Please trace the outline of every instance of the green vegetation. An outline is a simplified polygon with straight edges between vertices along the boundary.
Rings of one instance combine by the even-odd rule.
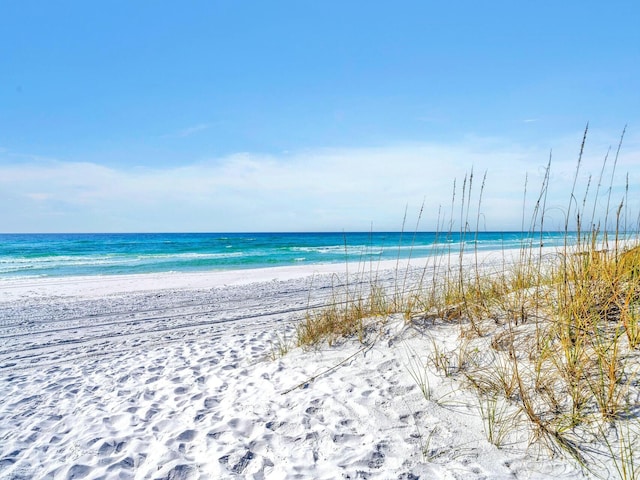
[[[640,434],[638,373],[640,368],[640,244],[637,225],[630,229],[626,210],[628,185],[621,200],[612,198],[612,186],[620,145],[614,160],[603,219],[595,219],[596,203],[601,201],[606,157],[594,191],[591,176],[581,198],[576,186],[584,147],[583,142],[565,216],[565,246],[550,253],[540,242],[525,243],[517,253],[503,252],[501,262],[482,263],[478,251],[441,252],[414,280],[408,282],[408,272],[396,268],[397,277],[393,286],[385,286],[374,277],[335,289],[332,304],[318,311],[309,312],[297,330],[297,342],[301,347],[326,342],[332,344],[342,337],[355,337],[366,343],[367,333],[381,327],[391,313],[403,313],[406,322],[452,323],[460,329],[457,349],[446,351],[432,339],[425,338],[424,352],[411,352],[410,372],[427,401],[432,396],[425,369],[430,367],[443,376],[457,376],[468,389],[475,391],[488,440],[500,448],[510,430],[525,428],[532,444],[543,445],[555,453],[568,456],[595,475],[607,475],[601,469],[603,464],[615,465],[615,477],[640,478],[635,440]],[[473,201],[473,172],[464,180],[458,208],[454,188],[449,225],[459,219],[462,234],[474,236],[470,218],[476,218],[474,231],[478,230],[485,179]],[[551,160],[535,203],[528,231],[544,233]],[[415,360],[421,356],[430,360],[426,365]]]

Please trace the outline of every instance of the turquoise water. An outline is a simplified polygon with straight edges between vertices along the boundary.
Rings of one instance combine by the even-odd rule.
[[[176,271],[180,272],[331,263],[350,261],[372,261],[401,258],[429,256],[449,251],[459,252],[461,247],[469,251],[475,248],[481,250],[518,248],[524,243],[538,245],[541,240],[540,233],[532,237],[520,232],[488,232],[465,234],[438,234],[431,232],[407,233],[375,233],[186,233],[122,234],[0,234],[0,278],[15,277],[128,274]],[[549,232],[541,237],[545,245],[563,245],[565,233]]]

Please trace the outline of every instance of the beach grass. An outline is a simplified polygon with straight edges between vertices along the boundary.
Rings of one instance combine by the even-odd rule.
[[[427,400],[432,398],[426,368],[442,376],[460,378],[462,386],[476,393],[488,440],[499,448],[513,429],[526,432],[530,443],[544,446],[548,451],[568,457],[596,476],[612,474],[623,479],[640,477],[635,439],[640,435],[640,415],[638,411],[640,359],[640,237],[627,209],[628,182],[622,198],[613,198],[613,182],[624,131],[611,166],[607,153],[598,178],[589,177],[583,192],[578,181],[587,133],[586,128],[564,217],[564,246],[553,250],[543,248],[551,163],[550,159],[529,220],[523,222],[530,234],[518,252],[503,252],[502,261],[483,262],[475,245],[469,252],[463,241],[458,252],[445,251],[430,260],[421,273],[409,281],[409,269],[397,268],[393,285],[381,285],[375,276],[337,288],[329,306],[309,312],[297,331],[297,345],[334,344],[339,338],[354,337],[365,343],[367,330],[383,324],[390,314],[401,313],[407,322],[455,324],[459,332],[456,348],[445,348],[425,335],[424,352],[411,352],[409,372]],[[472,241],[480,225],[486,173],[476,193],[473,172],[463,179],[461,191],[453,193],[448,225],[459,222],[461,238]],[[603,216],[596,216],[596,205],[604,200],[607,206]],[[612,170],[606,190],[605,166]],[[416,358],[429,359],[421,364]]]

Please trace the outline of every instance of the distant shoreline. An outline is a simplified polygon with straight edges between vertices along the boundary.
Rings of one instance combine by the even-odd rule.
[[[346,262],[371,263],[401,259],[431,257],[468,251],[507,250],[540,245],[561,246],[567,240],[572,241],[572,235],[559,232],[534,233],[520,232],[441,233],[435,232],[322,232],[318,233],[246,233],[92,234],[0,234],[0,279],[15,278],[61,278],[81,276],[106,276],[135,274],[196,273],[250,270],[260,268],[331,265],[342,264]]]

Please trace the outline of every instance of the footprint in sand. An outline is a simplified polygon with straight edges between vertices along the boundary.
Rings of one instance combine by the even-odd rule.
[[[127,442],[125,441],[118,442],[115,440],[110,440],[105,442],[98,448],[98,455],[102,457],[110,456],[121,451],[125,448]]]
[[[157,408],[153,407],[151,408],[149,408],[143,418],[146,421],[148,421],[152,419],[159,411]]]
[[[374,469],[380,469],[384,465],[386,454],[385,456],[385,452],[388,448],[388,444],[381,442],[376,445],[375,450],[371,455],[367,463],[368,467]]]
[[[254,453],[249,450],[247,450],[242,457],[236,459],[237,455],[227,455],[220,458],[219,462],[225,466],[233,473],[238,474],[242,474],[249,464],[255,457]]]
[[[253,422],[245,419],[233,418],[227,422],[229,429],[234,430],[240,434],[245,437],[249,437],[255,426]]]
[[[155,396],[155,391],[153,390],[145,390],[144,394],[143,395],[143,399],[148,401],[153,399]]]
[[[190,465],[180,464],[171,469],[166,476],[162,477],[158,477],[154,480],[191,480],[197,478],[198,473],[196,468]]]
[[[179,442],[191,442],[196,437],[198,432],[194,430],[189,429],[182,432],[176,439]]]
[[[210,413],[204,410],[199,410],[194,417],[194,423],[199,423],[205,420],[209,414]],[[219,421],[219,417],[215,415],[212,415],[212,420],[217,421]]]
[[[86,477],[91,471],[91,467],[85,465],[77,464],[72,466],[71,466],[67,474],[67,480],[81,479]]]

